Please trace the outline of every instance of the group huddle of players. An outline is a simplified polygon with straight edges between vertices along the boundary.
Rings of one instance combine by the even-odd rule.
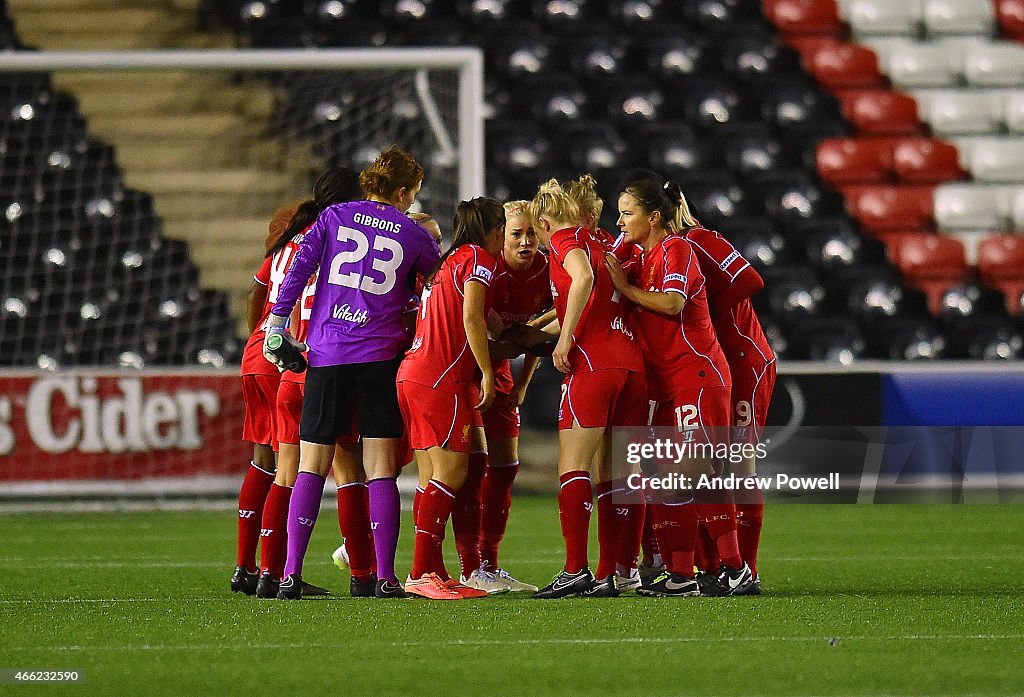
[[[231,590],[287,600],[327,592],[302,580],[302,563],[320,507],[326,475],[332,471],[337,487],[339,527],[345,544],[334,553],[335,562],[350,569],[352,596],[451,600],[528,590],[537,598],[616,596],[630,590],[646,596],[741,595],[761,592],[756,565],[764,502],[756,488],[735,502],[727,489],[661,491],[655,499],[626,483],[633,470],[612,456],[610,435],[617,427],[668,427],[685,443],[758,442],[775,380],[775,359],[749,300],[764,284],[758,274],[721,234],[704,229],[692,216],[679,187],[647,169],[629,172],[619,187],[617,237],[597,227],[603,206],[592,177],[543,184],[532,201],[500,202],[486,196],[459,203],[452,223],[451,244],[442,255],[440,228],[429,215],[409,213],[424,179],[423,168],[407,153],[392,146],[359,174],[347,168],[328,169],[315,184],[312,199],[280,211],[271,222],[266,256],[250,291],[250,338],[243,357],[244,439],[254,444],[254,456],[239,495],[238,557]],[[498,561],[518,464],[519,408],[539,360],[548,355],[564,376],[559,414],[558,506],[566,563],[550,584],[540,589],[511,576]],[[420,476],[413,503],[415,541],[411,573],[402,583],[394,567],[401,520],[397,475],[414,460]],[[728,466],[711,458],[691,457],[670,466],[687,477],[754,476],[754,459]],[[461,568],[456,579],[445,566],[441,547],[450,517]],[[596,492],[599,558],[595,572],[590,571],[587,540]],[[284,368],[305,351],[309,369],[298,373]],[[510,359],[522,356],[514,375]]]

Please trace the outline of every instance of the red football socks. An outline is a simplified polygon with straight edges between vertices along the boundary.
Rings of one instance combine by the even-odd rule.
[[[417,579],[428,573],[440,573],[444,568],[438,568],[438,560],[442,556],[441,548],[444,538],[446,525],[455,504],[455,493],[443,484],[434,480],[430,480],[423,492],[418,511],[411,577]]]
[[[644,517],[641,541],[641,547],[643,558],[643,564],[651,566],[656,565],[656,557],[660,558],[661,555],[654,529],[655,515],[654,510],[654,504],[647,503],[644,507]]]
[[[701,521],[706,528],[711,538],[715,543],[719,559],[722,564],[738,569],[742,566],[743,562],[739,549],[736,531],[736,511],[730,493],[723,490],[710,490],[701,493],[697,505],[697,511]]]
[[[581,470],[567,472],[560,476],[560,488],[558,496],[559,514],[562,534],[566,545],[566,560],[564,570],[569,573],[577,573],[588,566],[587,544],[591,514],[593,507],[591,482],[589,473]]]
[[[736,503],[736,513],[737,533],[740,555],[750,566],[752,573],[756,573],[756,567],[760,536],[763,523],[763,512],[764,508],[763,495],[760,489],[754,489],[745,493],[745,503]]]
[[[472,572],[480,567],[481,559],[479,544],[481,529],[481,488],[486,468],[487,452],[470,453],[466,480],[455,495],[455,505],[452,511],[452,526],[463,575],[467,579]]]
[[[280,579],[282,575],[287,552],[287,518],[290,498],[292,489],[275,483],[271,487],[266,499],[262,519],[260,560],[260,570],[269,572],[276,578]]]
[[[367,483],[361,482],[353,482],[341,486],[337,490],[339,528],[347,551],[352,576],[362,582],[370,580],[371,574],[373,549],[369,515],[369,500]]]
[[[499,568],[498,557],[500,544],[505,533],[512,501],[511,492],[514,481],[519,469],[518,461],[509,465],[497,467],[487,466],[481,490],[482,525],[479,546],[481,562],[485,569],[492,572]]]
[[[698,518],[696,506],[692,501],[681,504],[672,503],[659,504],[661,516],[663,534],[670,546],[670,554],[663,554],[667,571],[692,579],[694,572],[694,552],[697,535]]]
[[[616,480],[615,488],[619,491],[614,494],[616,509],[624,511],[620,521],[621,526],[616,561],[617,571],[621,568],[623,575],[628,575],[637,565],[638,556],[644,524],[644,509],[645,505],[642,492],[627,485],[627,479]]]
[[[598,566],[596,572],[596,578],[600,580],[606,578],[614,573],[622,522],[617,514],[614,498],[621,493],[616,490],[613,481],[606,481],[594,485],[597,502],[598,524],[599,558]]]
[[[256,554],[261,532],[263,511],[266,499],[274,480],[274,473],[263,470],[251,462],[240,489],[238,504],[237,556],[236,565],[244,568],[253,574],[257,571]]]

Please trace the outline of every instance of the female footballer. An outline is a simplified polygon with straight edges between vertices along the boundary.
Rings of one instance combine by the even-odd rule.
[[[454,221],[452,245],[432,272],[427,275],[419,311],[416,336],[397,374],[399,405],[409,429],[410,444],[415,452],[422,491],[415,513],[416,532],[412,570],[405,586],[406,593],[437,600],[452,600],[487,596],[487,592],[469,587],[450,578],[443,565],[442,546],[447,522],[455,505],[456,495],[467,477],[472,439],[473,410],[487,411],[495,397],[495,376],[487,341],[487,293],[497,267],[494,257],[501,248],[505,219],[501,203],[488,197],[459,202]],[[481,374],[479,388],[475,387],[477,370]]]
[[[573,595],[605,597],[618,595],[614,577],[620,531],[615,521],[598,514],[600,556],[597,579],[588,567],[587,540],[592,503],[591,470],[599,483],[611,480],[611,472],[598,450],[608,447],[610,427],[637,425],[644,409],[646,390],[643,366],[630,315],[630,305],[621,301],[602,262],[607,248],[594,231],[580,226],[580,206],[556,180],[543,184],[528,209],[541,240],[550,251],[550,277],[560,335],[551,357],[556,368],[567,375],[563,382],[559,418],[559,514],[566,547],[565,566],[550,584],[533,595],[537,599],[557,598]]]
[[[366,199],[327,207],[307,232],[268,321],[268,335],[277,332],[296,347],[303,348],[286,332],[287,319],[313,271],[320,267],[309,325],[309,358],[300,425],[300,463],[288,513],[288,553],[278,598],[300,599],[302,562],[317,516],[326,475],[332,463],[337,437],[351,433],[354,415],[363,441],[363,466],[368,478],[370,511],[379,583],[384,582],[388,596],[401,588],[393,567],[401,519],[396,480],[403,425],[394,382],[407,336],[401,316],[410,299],[416,273],[428,273],[439,260],[438,248],[428,233],[406,215],[422,185],[423,169],[408,153],[391,146],[360,174],[360,185]]]
[[[645,347],[644,358],[649,375],[650,425],[674,428],[683,443],[717,445],[728,440],[730,377],[728,366],[711,325],[703,277],[693,247],[678,230],[677,216],[682,198],[678,186],[642,169],[627,176],[618,200],[618,225],[625,235],[624,244],[635,245],[639,261],[632,284],[613,254],[608,254],[605,262],[616,289],[638,306],[637,325]],[[752,580],[750,570],[743,562],[737,547],[734,514],[719,510],[718,492],[705,492],[694,503],[693,491],[678,491],[651,507],[656,529],[662,531],[658,541],[668,572],[636,591],[641,595],[664,596],[700,595],[701,590],[693,575],[693,555],[696,539],[698,508],[717,513],[707,517],[709,530],[717,541],[723,566],[717,579],[733,590],[747,587]],[[715,473],[713,452],[690,457],[683,461],[683,474],[695,478]]]

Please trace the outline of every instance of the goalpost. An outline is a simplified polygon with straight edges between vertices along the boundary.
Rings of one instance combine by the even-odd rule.
[[[338,164],[360,169],[391,143],[412,152],[427,172],[417,207],[435,216],[447,237],[457,201],[484,194],[483,58],[476,48],[402,48],[398,49],[260,50],[167,50],[132,52],[8,52],[0,65],[0,369],[0,498],[31,495],[187,492],[196,496],[234,488],[250,454],[241,442],[241,401],[236,368],[245,292],[262,257],[268,224],[275,209],[309,196],[311,184],[325,167]],[[220,331],[220,344],[196,343]]]

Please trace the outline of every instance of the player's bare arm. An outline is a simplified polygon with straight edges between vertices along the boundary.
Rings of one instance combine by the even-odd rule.
[[[616,290],[629,300],[650,311],[666,315],[676,315],[682,312],[687,297],[681,293],[673,291],[665,292],[644,290],[629,283],[617,260],[612,254],[608,252],[605,259],[605,266],[611,277]]]
[[[594,285],[594,272],[583,249],[573,249],[565,257],[563,265],[571,280],[570,288],[567,299],[565,315],[558,341],[552,356],[555,367],[563,373],[568,373],[570,369],[568,357],[574,342],[573,334],[589,299]]]
[[[483,411],[489,408],[495,397],[495,379],[488,342],[486,318],[484,313],[486,290],[486,286],[479,281],[469,280],[465,287],[465,300],[463,308],[463,321],[469,346],[482,374],[480,394],[480,402],[474,407]]]
[[[254,280],[250,286],[247,293],[247,327],[250,335],[256,330],[264,311],[268,294],[268,287],[265,285]]]

